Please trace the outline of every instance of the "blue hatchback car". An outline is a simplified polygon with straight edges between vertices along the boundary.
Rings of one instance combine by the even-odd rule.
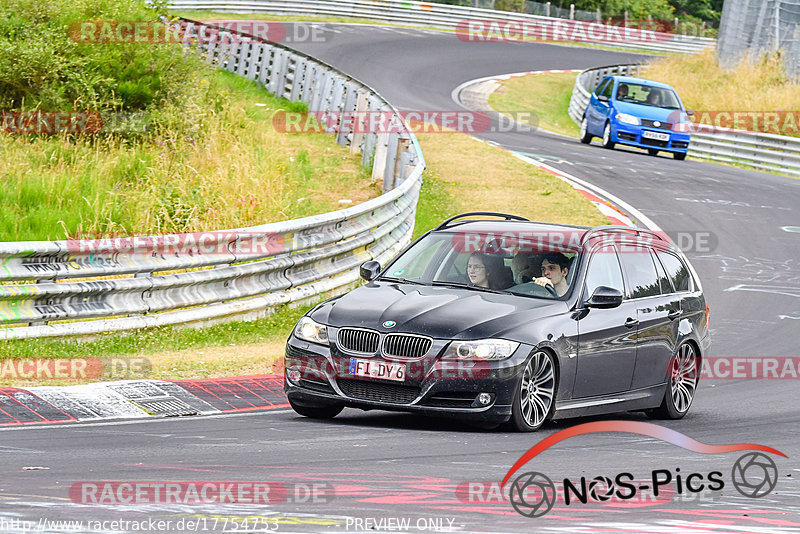
[[[694,113],[685,109],[675,90],[666,84],[636,77],[622,76],[608,76],[602,80],[592,94],[581,122],[580,137],[581,143],[589,144],[594,136],[601,138],[603,147],[611,149],[618,143],[645,149],[652,155],[657,155],[659,151],[671,152],[676,160],[685,160],[690,142],[689,116]]]

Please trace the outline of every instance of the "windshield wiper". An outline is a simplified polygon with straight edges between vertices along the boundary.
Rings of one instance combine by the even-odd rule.
[[[418,281],[406,279],[396,278],[392,277],[382,276],[376,280],[382,281],[386,281],[402,283],[406,283],[418,285],[429,285],[425,283]]]
[[[508,292],[500,290],[496,290],[489,288],[462,283],[458,282],[438,281],[432,281],[431,284],[435,286],[443,286],[456,287],[470,289],[498,294],[509,294]]]

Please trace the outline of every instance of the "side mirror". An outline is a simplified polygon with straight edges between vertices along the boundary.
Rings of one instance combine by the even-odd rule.
[[[360,266],[360,275],[364,280],[368,282],[372,280],[377,277],[381,270],[381,267],[378,261],[371,260],[364,263]]]
[[[623,298],[622,292],[617,289],[605,286],[598,286],[592,295],[586,303],[586,307],[590,308],[607,309],[617,307],[621,305]]]
[[[689,116],[694,116],[695,114],[695,112],[690,110],[686,110],[685,113]]]
[[[597,97],[599,101],[605,102],[609,102],[609,97],[602,95],[600,95]]]

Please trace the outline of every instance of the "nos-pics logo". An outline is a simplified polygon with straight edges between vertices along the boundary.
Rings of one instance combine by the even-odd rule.
[[[642,478],[635,478],[633,473],[624,472],[609,476],[599,475],[589,479],[582,477],[577,480],[564,479],[556,483],[543,473],[530,470],[515,477],[509,488],[509,501],[519,514],[531,518],[543,516],[558,502],[568,506],[613,500],[623,502],[641,498],[644,493],[659,497],[721,491],[726,485],[724,471],[686,472],[677,467],[673,469],[655,469]],[[651,423],[624,421],[604,421],[579,425],[559,432],[541,441],[522,456],[507,473],[501,484],[505,485],[524,464],[551,446],[570,437],[599,432],[624,432],[645,435],[703,454],[718,454],[746,450],[750,451],[738,458],[730,469],[730,482],[741,495],[750,498],[760,498],[772,492],[777,484],[778,472],[774,460],[764,452],[786,457],[783,453],[766,446],[754,444],[710,445],[694,440],[683,434]]]

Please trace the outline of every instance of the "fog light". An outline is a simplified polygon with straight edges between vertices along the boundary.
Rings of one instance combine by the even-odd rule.
[[[480,393],[478,396],[478,402],[482,405],[488,405],[491,401],[492,396],[488,393]]]
[[[292,382],[298,382],[300,379],[301,375],[300,371],[296,368],[292,367],[287,369],[287,379]]]

